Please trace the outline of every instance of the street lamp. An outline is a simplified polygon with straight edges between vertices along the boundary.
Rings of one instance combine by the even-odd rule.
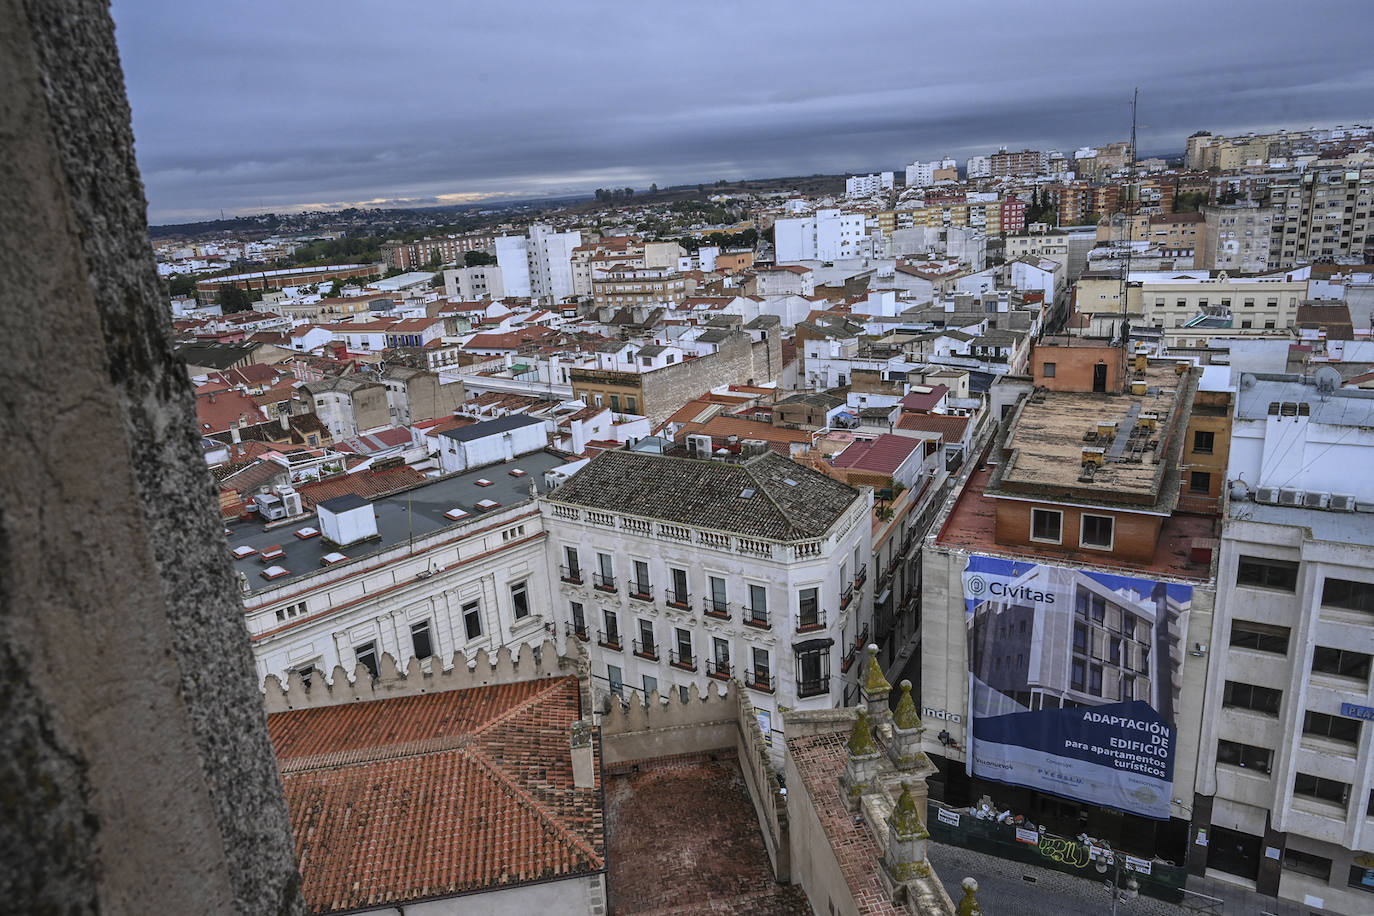
[[[1106,880],[1105,885],[1112,894],[1112,916],[1116,916],[1118,903],[1127,902],[1137,897],[1139,892],[1139,886],[1133,874],[1127,868],[1127,877],[1124,887],[1121,882],[1122,860],[1113,853],[1108,852],[1098,857],[1095,864],[1096,870],[1101,874],[1105,875],[1108,870],[1107,856],[1110,856],[1114,865],[1114,872],[1113,877]]]

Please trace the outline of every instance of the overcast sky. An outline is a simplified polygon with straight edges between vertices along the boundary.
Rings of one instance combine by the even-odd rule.
[[[548,196],[596,188],[899,168],[912,159],[987,153],[1002,145],[1063,150],[1128,138],[1131,88],[1140,86],[1140,152],[1180,151],[1187,134],[1364,122],[1374,117],[1374,58],[1366,47],[1373,18],[1368,0],[1328,0],[1315,6],[1262,0],[1156,0],[1110,13],[1100,1],[918,3],[639,3],[551,2],[319,3],[246,0],[211,5],[160,0],[112,0],[133,115],[137,151],[154,223],[313,206],[452,204],[494,196]]]

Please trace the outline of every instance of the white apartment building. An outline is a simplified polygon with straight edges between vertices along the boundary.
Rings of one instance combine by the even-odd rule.
[[[1278,217],[1276,209],[1246,204],[1225,206],[1205,206],[1202,211],[1205,217],[1205,229],[1199,266],[1236,273],[1261,273],[1271,267],[1270,249],[1273,223]]]
[[[530,227],[528,236],[502,236],[495,239],[496,255],[501,272],[506,295],[518,298],[532,297],[550,298],[557,302],[574,293],[574,287],[571,260],[573,250],[581,244],[581,233],[575,230],[560,233],[543,224],[535,224]]]
[[[1206,873],[1335,913],[1374,912],[1374,732],[1374,689],[1371,685],[1374,630],[1374,478],[1363,471],[1374,456],[1374,392],[1340,389],[1333,369],[1315,383],[1292,376],[1241,376],[1227,474],[1234,484],[1220,546],[1218,598],[1209,646],[1190,645],[1191,654],[1210,656],[1193,819],[1193,842],[1206,845]]]
[[[375,673],[386,653],[403,669],[415,658],[427,669],[462,649],[470,659],[479,649],[493,653],[503,645],[541,644],[552,630],[542,519],[533,499],[532,481],[543,481],[546,473],[565,464],[565,459],[537,450],[508,463],[449,477],[372,501],[350,494],[320,503],[316,517],[268,529],[261,522],[245,521],[230,524],[228,539],[240,585],[258,678],[271,674],[285,679],[290,672],[333,680],[340,665],[351,679],[359,663]]]
[[[927,162],[914,161],[905,168],[905,183],[907,188],[922,187],[927,187],[935,183],[935,172],[946,170],[957,170],[957,161],[948,157]]]
[[[966,163],[966,177],[971,180],[976,178],[991,177],[991,161],[989,156],[972,156],[967,158]]]
[[[823,709],[840,705],[845,692],[840,665],[849,647],[870,623],[871,489],[856,489],[767,451],[740,463],[616,450],[601,453],[568,482],[539,500],[549,539],[549,576],[558,582],[552,601],[561,639],[582,639],[591,658],[593,682],[608,694],[705,691],[712,681],[741,680],[775,749],[780,750],[781,708]]]
[[[895,182],[895,176],[893,172],[888,171],[862,176],[850,176],[846,182],[846,197],[867,197],[881,194],[894,188]]]
[[[502,299],[506,295],[501,268],[496,265],[485,265],[448,270],[444,270],[445,293],[448,298],[466,301],[495,300]]]
[[[845,213],[838,209],[820,209],[813,216],[796,219],[779,219],[774,223],[776,263],[783,264],[811,260],[833,261],[839,259],[859,256],[864,247],[862,243],[866,240],[865,215],[858,213]]]

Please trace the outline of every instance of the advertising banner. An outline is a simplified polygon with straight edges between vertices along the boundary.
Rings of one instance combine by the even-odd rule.
[[[970,774],[1153,818],[1168,819],[1171,799],[1182,647],[1192,596],[1192,586],[1065,567],[972,555],[963,575],[969,646],[971,736],[968,761]]]

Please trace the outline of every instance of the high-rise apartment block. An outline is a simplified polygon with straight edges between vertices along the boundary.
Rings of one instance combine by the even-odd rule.
[[[502,236],[495,239],[496,258],[501,269],[506,295],[519,298],[531,297],[551,300],[556,303],[575,293],[571,263],[573,251],[582,243],[580,231],[556,232],[546,225],[536,224],[530,227],[528,236]]]
[[[1043,173],[1047,165],[1047,154],[1041,151],[1025,150],[1013,153],[1003,149],[989,157],[989,174],[994,177],[1017,176],[1031,176]]]
[[[1326,169],[1305,172],[1270,184],[1268,203],[1276,211],[1272,228],[1270,251],[1271,266],[1286,268],[1305,263],[1350,260],[1363,264],[1374,256],[1374,168],[1358,169]]]
[[[941,181],[957,181],[957,161],[945,156],[944,158],[927,162],[916,161],[906,166],[905,175],[905,183],[907,187],[926,187]]]

